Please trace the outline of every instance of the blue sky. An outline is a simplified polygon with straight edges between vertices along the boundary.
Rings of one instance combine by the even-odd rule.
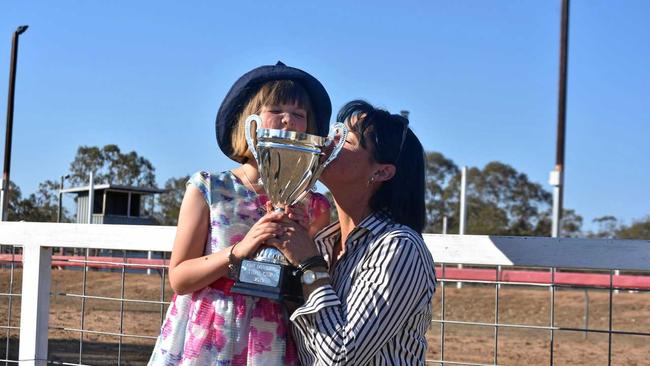
[[[550,190],[547,177],[555,162],[560,1],[383,1],[271,2],[73,1],[63,0],[55,2],[3,2],[0,6],[0,105],[6,106],[11,35],[18,25],[29,24],[29,30],[21,36],[16,94],[11,177],[25,193],[33,193],[39,182],[65,174],[78,146],[115,143],[124,151],[134,150],[154,163],[160,186],[166,179],[202,170],[225,170],[234,165],[219,152],[214,136],[214,118],[220,102],[232,83],[243,73],[259,65],[281,61],[306,70],[320,79],[331,94],[334,110],[353,98],[362,98],[395,112],[404,109],[411,111],[411,124],[427,150],[440,151],[459,165],[482,166],[494,159],[510,164]],[[627,223],[650,214],[650,102],[650,1],[572,0],[571,5],[567,124],[565,206],[584,216],[587,224],[595,217],[611,213]],[[4,142],[5,124],[3,118],[0,133]]]

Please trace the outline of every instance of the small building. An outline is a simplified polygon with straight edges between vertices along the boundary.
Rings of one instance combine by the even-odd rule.
[[[94,189],[92,220],[92,224],[116,224],[139,225],[152,225],[156,224],[154,218],[145,214],[145,202],[151,201],[151,210],[148,212],[153,212],[153,195],[162,193],[165,191],[157,188],[125,186],[110,184],[95,184]],[[76,195],[76,223],[88,223],[89,196],[89,186],[84,186],[65,189],[60,192],[65,193],[71,193]],[[147,196],[152,196],[148,201]]]

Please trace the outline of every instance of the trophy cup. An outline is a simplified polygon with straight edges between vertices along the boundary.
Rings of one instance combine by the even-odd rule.
[[[245,131],[248,147],[257,162],[261,182],[275,211],[283,212],[285,206],[296,204],[312,189],[323,170],[337,156],[344,144],[348,131],[347,127],[342,123],[332,125],[328,136],[324,137],[293,131],[260,128],[262,121],[258,115],[250,115],[245,122]],[[248,295],[281,300],[285,299],[297,302],[303,302],[299,271],[289,263],[279,250],[273,247],[263,246],[251,259],[242,259],[237,280],[232,288],[232,292]],[[324,150],[328,149],[335,144],[328,157],[323,162]],[[256,142],[252,136],[251,127],[255,128]],[[341,136],[338,142],[333,142],[337,133]]]

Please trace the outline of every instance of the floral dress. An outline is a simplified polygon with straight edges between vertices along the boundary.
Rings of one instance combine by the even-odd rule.
[[[148,365],[231,365],[298,365],[295,348],[287,328],[288,318],[284,307],[279,301],[231,293],[233,281],[224,277],[205,288],[186,295],[174,295]],[[204,253],[209,254],[227,247],[243,239],[251,227],[264,213],[263,208],[267,198],[249,190],[229,171],[216,174],[200,172],[191,176],[187,184],[192,184],[200,190],[210,209],[210,229]],[[310,217],[329,212],[330,208],[326,198],[319,194],[312,194],[307,212]]]

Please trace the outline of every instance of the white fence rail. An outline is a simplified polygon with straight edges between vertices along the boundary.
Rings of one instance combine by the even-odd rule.
[[[176,227],[146,226],[66,224],[11,222],[0,222],[0,245],[10,245],[22,247],[23,269],[21,304],[19,353],[18,360],[21,365],[46,365],[48,355],[48,323],[50,296],[52,247],[88,248],[97,249],[155,251],[170,252]],[[555,268],[639,271],[650,271],[650,241],[603,240],[509,237],[441,235],[426,234],[425,240],[437,264],[456,264],[494,266],[497,270],[495,281],[489,282],[496,285],[497,296],[496,307],[497,318],[494,323],[481,325],[494,326],[496,339],[499,327],[508,326],[498,323],[498,290],[501,267],[521,266],[549,268],[553,276]],[[438,323],[442,325],[440,359],[430,361],[439,364],[457,364],[444,358],[444,324],[454,322],[444,320],[444,278],[442,282],[442,316]],[[497,355],[497,340],[495,339],[494,364],[498,364]],[[646,337],[649,328],[638,334]],[[611,303],[610,299],[610,335],[611,339]],[[554,330],[553,319],[551,325],[545,329]],[[549,287],[554,290],[554,283]]]
[[[500,266],[519,266],[563,268],[635,270],[646,271],[650,270],[650,241],[646,240],[581,239],[567,238],[533,237],[505,237],[474,235],[451,235],[425,234],[425,240],[434,258],[437,263],[455,263]]]

